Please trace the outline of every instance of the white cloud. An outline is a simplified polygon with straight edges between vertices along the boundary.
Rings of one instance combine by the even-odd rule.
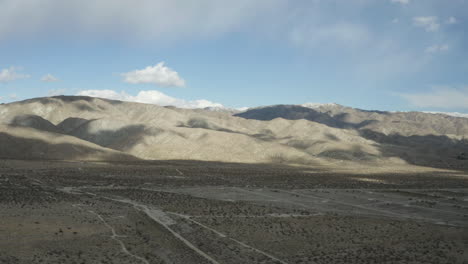
[[[394,18],[392,21],[392,23],[399,23],[399,18]]]
[[[242,112],[246,111],[252,107],[238,107],[240,108],[235,108],[236,110]]]
[[[264,16],[270,16],[276,10],[280,10],[287,0],[238,0],[234,1],[202,0],[198,1],[188,0],[98,0],[83,0],[77,1],[47,0],[35,1],[1,0],[0,5],[0,39],[18,35],[27,36],[44,33],[52,33],[72,35],[78,33],[106,37],[110,34],[124,40],[147,39],[157,39],[163,41],[191,36],[196,37],[212,36],[235,30],[251,22],[262,22]]]
[[[468,114],[467,113],[451,112],[447,112],[431,111],[422,111],[426,113],[437,114],[442,114],[451,116],[458,117],[468,118]]]
[[[392,3],[394,3],[407,4],[411,1],[409,0],[391,0]]]
[[[452,16],[453,17],[449,17],[446,21],[446,24],[456,24],[457,23],[457,19],[456,18]]]
[[[434,32],[439,30],[440,26],[440,25],[438,21],[438,17],[434,16],[427,16],[425,17],[413,17],[413,25],[415,26],[424,28],[427,32]]]
[[[468,109],[468,87],[458,89],[451,87],[436,87],[430,91],[421,93],[414,93],[400,94],[400,96],[406,100],[412,105],[418,107],[448,108],[447,109],[453,108]]]
[[[135,96],[130,95],[122,91],[121,93],[111,90],[83,90],[85,91],[80,91],[77,95],[105,98],[115,100],[153,104],[164,106],[170,105],[182,108],[194,108],[217,107],[223,107],[223,105],[221,104],[202,99],[199,100],[189,101],[182,99],[172,97],[165,94],[156,90],[141,91]]]
[[[147,83],[154,84],[167,87],[185,87],[185,81],[181,78],[177,72],[165,66],[163,61],[153,66],[149,66],[141,70],[136,70],[122,74],[124,82],[135,84]]]
[[[0,71],[0,82],[7,82],[16,81],[14,80],[29,78],[30,76],[30,75],[18,73],[17,71],[18,69],[14,67],[9,67],[11,68],[7,68]]]
[[[434,53],[438,52],[447,51],[449,48],[450,47],[446,44],[439,45],[435,44],[437,45],[433,45],[426,48],[425,51],[427,53]]]
[[[42,83],[43,82],[55,82],[59,81],[59,79],[50,74],[48,74],[44,76],[41,78]]]

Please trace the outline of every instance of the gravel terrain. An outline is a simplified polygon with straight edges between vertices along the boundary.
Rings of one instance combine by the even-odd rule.
[[[373,172],[347,174],[329,170],[281,166],[189,161],[83,162],[0,160],[0,263],[468,263],[468,177],[465,173],[447,171],[392,173]]]

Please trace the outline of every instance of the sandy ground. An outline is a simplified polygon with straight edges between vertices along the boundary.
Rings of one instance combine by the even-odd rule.
[[[126,163],[58,162],[0,160],[0,263],[468,263],[468,175],[464,172],[439,171],[389,172],[344,173],[312,168],[180,161]]]

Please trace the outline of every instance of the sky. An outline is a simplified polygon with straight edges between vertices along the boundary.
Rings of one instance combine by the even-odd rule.
[[[0,0],[0,103],[54,95],[87,95],[114,99],[192,108],[225,106],[235,108],[277,104],[336,103],[357,108],[396,111],[435,111],[468,113],[468,0],[238,0],[234,1],[210,0]]]

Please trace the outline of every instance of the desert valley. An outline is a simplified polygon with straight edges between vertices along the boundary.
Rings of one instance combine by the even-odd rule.
[[[362,110],[334,104],[275,105],[248,109],[244,111],[222,108],[186,109],[81,96],[57,96],[32,99],[0,105],[0,263],[468,263],[468,118],[419,112],[391,112]]]

